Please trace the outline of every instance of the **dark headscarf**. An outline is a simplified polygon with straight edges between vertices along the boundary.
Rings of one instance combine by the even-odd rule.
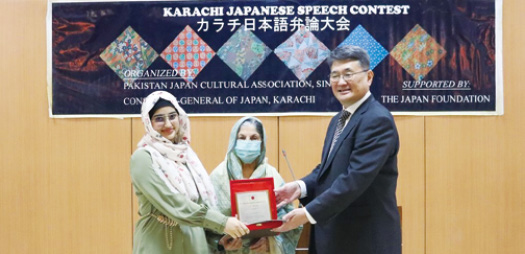
[[[168,106],[173,108],[178,112],[174,105],[169,101],[162,98],[159,98],[159,99],[153,107],[149,112],[149,118],[151,119],[154,113],[159,109],[163,107],[164,107]]]

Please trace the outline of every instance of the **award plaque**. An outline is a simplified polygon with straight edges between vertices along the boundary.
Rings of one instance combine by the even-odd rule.
[[[239,220],[246,224],[250,230],[250,234],[243,236],[243,238],[254,238],[266,236],[277,235],[277,232],[272,232],[271,229],[278,227],[284,223],[280,220],[277,220],[277,211],[273,178],[269,177],[264,178],[235,180],[230,181],[231,203],[232,216],[238,215]]]

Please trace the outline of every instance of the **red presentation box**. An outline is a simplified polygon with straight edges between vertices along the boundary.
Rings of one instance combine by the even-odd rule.
[[[256,238],[266,236],[276,235],[279,233],[271,231],[271,229],[281,226],[283,221],[277,219],[277,213],[276,200],[274,191],[274,183],[273,178],[269,177],[264,178],[235,180],[230,181],[231,204],[232,216],[239,215],[239,219],[246,224],[250,230],[250,234],[243,236],[243,238]]]

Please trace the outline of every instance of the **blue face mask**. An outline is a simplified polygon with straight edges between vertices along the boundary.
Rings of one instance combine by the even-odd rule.
[[[246,140],[237,140],[236,143],[235,149],[234,149],[236,154],[243,163],[247,164],[251,163],[260,155],[261,151],[261,141],[257,140],[248,141]]]

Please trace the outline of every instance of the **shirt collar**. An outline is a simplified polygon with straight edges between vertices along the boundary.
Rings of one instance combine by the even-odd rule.
[[[347,107],[345,110],[350,112],[352,114],[356,113],[355,112],[363,102],[371,96],[371,92],[369,90],[362,98],[353,104]]]

